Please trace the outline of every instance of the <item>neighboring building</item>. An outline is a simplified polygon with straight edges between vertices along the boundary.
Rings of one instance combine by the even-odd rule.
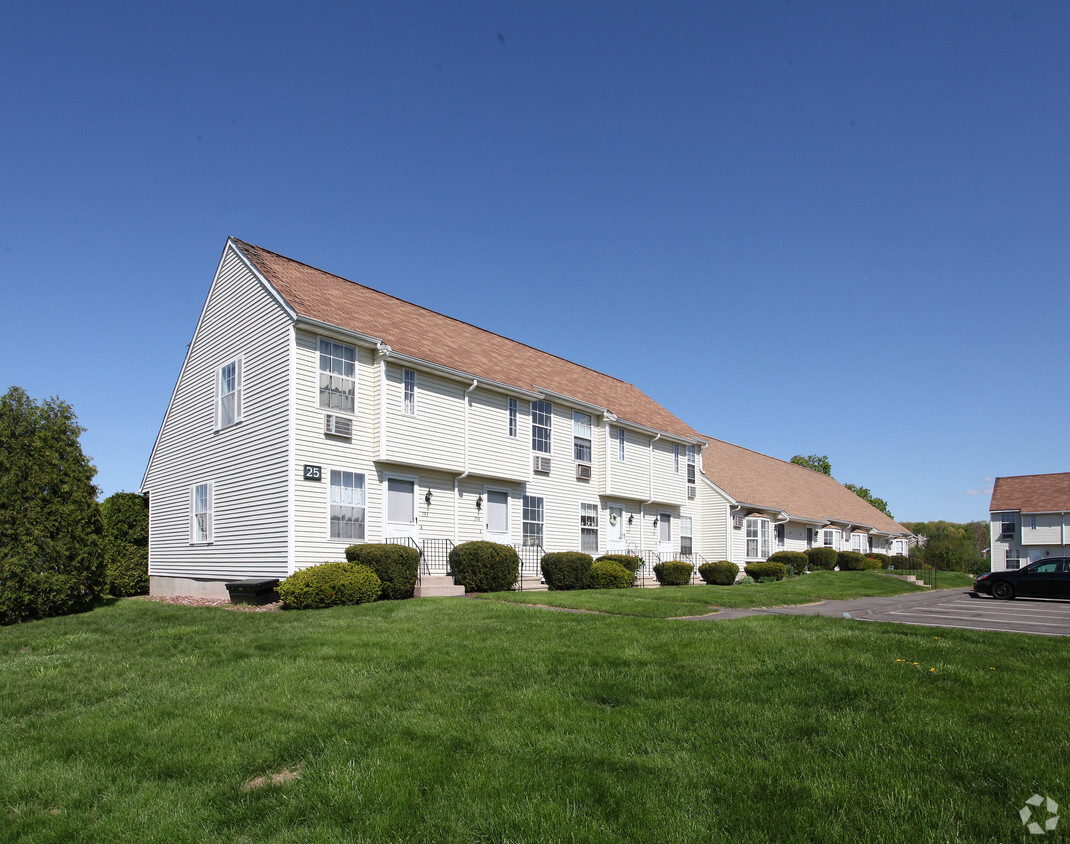
[[[705,490],[703,497],[704,554],[711,559],[727,559],[741,566],[762,559],[779,550],[803,551],[819,545],[838,549],[906,556],[911,532],[831,477],[811,469],[708,437],[702,457]]]
[[[150,500],[149,570],[152,594],[224,594],[226,580],[286,576],[300,568],[344,557],[345,546],[366,540],[411,543],[423,549],[425,571],[443,573],[450,544],[483,538],[519,547],[526,574],[536,575],[543,550],[633,551],[648,561],[699,554],[698,537],[717,531],[704,525],[696,468],[704,437],[630,384],[235,239],[228,239],[141,483]]]
[[[1000,477],[995,479],[990,508],[991,566],[992,571],[1015,569],[1048,556],[1070,556],[1070,473],[1053,473],[1049,474]]]

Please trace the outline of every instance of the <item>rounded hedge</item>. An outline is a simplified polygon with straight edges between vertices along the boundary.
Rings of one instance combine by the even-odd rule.
[[[314,609],[342,605],[351,605],[374,601],[380,595],[381,585],[379,578],[371,568],[346,562],[328,562],[301,570],[288,577],[279,584],[277,591],[288,609]]]
[[[747,575],[753,578],[757,581],[772,578],[778,581],[783,580],[786,576],[786,567],[784,563],[766,561],[762,562],[760,561],[747,564],[744,569]]]
[[[880,563],[877,561],[867,561],[867,557],[863,554],[856,551],[845,550],[838,552],[837,564],[841,571],[862,571],[880,568]]]
[[[823,546],[819,546],[807,550],[804,552],[809,561],[809,567],[811,571],[824,570],[833,570],[837,564],[838,553],[834,548]]]
[[[686,585],[690,583],[694,568],[691,564],[681,561],[669,561],[655,564],[653,568],[656,581],[663,586],[669,586]]]
[[[420,553],[415,547],[399,544],[369,543],[352,545],[345,549],[346,559],[350,562],[367,566],[375,572],[382,584],[381,599],[405,599],[413,597],[419,571]]]
[[[473,541],[458,545],[449,552],[449,566],[455,581],[465,587],[466,592],[488,592],[507,591],[513,588],[518,579],[520,562],[518,553],[510,546],[484,541]]]
[[[620,554],[614,554],[610,553],[601,556],[595,559],[595,562],[604,561],[608,561],[617,563],[623,566],[634,574],[636,574],[643,563],[642,558],[636,555]]]
[[[779,562],[791,567],[794,574],[804,574],[809,564],[809,559],[805,553],[801,551],[795,551],[784,550],[775,552],[766,559],[771,562]]]
[[[117,597],[125,597],[149,594],[149,578],[147,570],[148,558],[147,548],[127,544],[105,538],[105,554],[107,558],[107,573],[109,593]]]
[[[588,581],[590,577],[593,563],[593,559],[590,555],[580,552],[556,552],[544,554],[541,560],[541,567],[543,578],[550,589],[556,591],[562,591],[588,588]]]
[[[713,585],[734,585],[740,569],[736,564],[723,560],[714,562],[707,562],[699,565],[698,571],[705,583]]]
[[[634,573],[621,564],[611,560],[598,560],[593,562],[588,580],[589,588],[596,589],[628,588],[633,585],[635,578]]]

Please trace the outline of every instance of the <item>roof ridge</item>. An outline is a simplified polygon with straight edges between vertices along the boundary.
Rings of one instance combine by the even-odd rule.
[[[286,261],[332,277],[346,283],[353,284],[371,292],[470,328],[483,333],[532,350],[539,353],[581,368],[600,376],[610,379],[633,389],[639,390],[634,384],[609,374],[529,344],[426,307],[362,283],[351,280],[326,270],[286,256],[261,246],[230,236],[231,240],[241,247],[255,249]]]
[[[1053,472],[1049,473],[1037,473],[1020,475],[1002,476],[997,476],[993,481],[1030,478],[1040,478],[1064,475],[1070,475],[1070,472]]]

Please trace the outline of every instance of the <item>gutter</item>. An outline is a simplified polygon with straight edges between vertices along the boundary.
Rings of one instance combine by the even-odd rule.
[[[470,385],[465,391],[463,399],[464,403],[464,472],[454,478],[454,544],[459,544],[459,481],[469,476],[469,428],[470,394],[480,383],[478,379],[473,379]]]

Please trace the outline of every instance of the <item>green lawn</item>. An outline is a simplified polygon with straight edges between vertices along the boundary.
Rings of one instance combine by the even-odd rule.
[[[311,612],[243,613],[123,600],[88,614],[0,628],[0,841],[163,841],[798,842],[1015,841],[1027,839],[1016,812],[1034,791],[1070,805],[1070,759],[1060,730],[1065,718],[1069,640],[798,617],[759,617],[712,623],[550,612],[490,600],[426,599]],[[288,782],[246,790],[249,780],[285,771],[300,773]]]
[[[543,591],[492,593],[481,597],[485,599],[579,609],[623,615],[656,618],[672,618],[707,614],[719,608],[744,608],[782,606],[811,603],[817,601],[894,595],[926,590],[923,586],[912,585],[900,579],[876,572],[839,572],[821,571],[772,583],[730,586],[701,585],[664,588],[613,590],[583,590],[563,592],[547,592]],[[958,582],[949,578],[948,586],[969,586],[973,579],[959,574]]]

